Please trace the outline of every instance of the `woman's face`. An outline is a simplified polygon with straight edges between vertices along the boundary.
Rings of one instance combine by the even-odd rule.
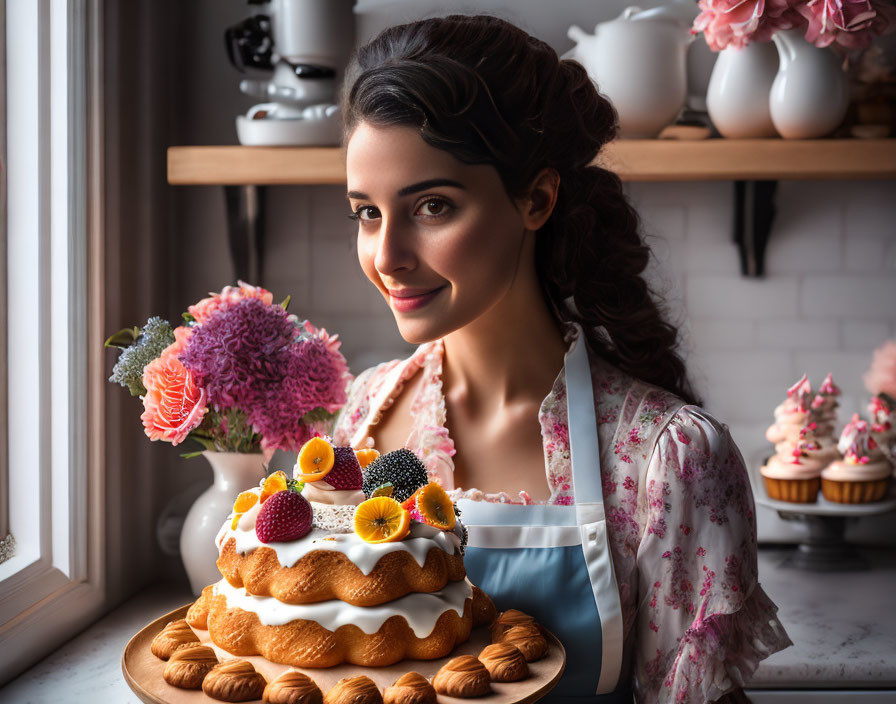
[[[506,193],[496,169],[489,165],[465,165],[448,153],[426,144],[413,127],[376,127],[362,121],[354,131],[347,145],[347,179],[349,204],[358,220],[357,246],[360,263],[367,277],[378,289],[393,312],[402,337],[409,342],[417,344],[439,338],[474,321],[501,300],[511,288],[518,270],[526,232],[525,217]]]

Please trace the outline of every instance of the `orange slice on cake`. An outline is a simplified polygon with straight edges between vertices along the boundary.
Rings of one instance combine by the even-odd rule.
[[[238,495],[233,507],[233,510],[238,513],[243,513],[249,509],[258,502],[259,496],[253,491],[244,491]]]
[[[440,485],[434,482],[426,485],[415,494],[416,500],[416,509],[425,523],[442,530],[452,530],[456,523],[456,516],[451,499]]]
[[[365,542],[372,543],[397,542],[407,536],[410,528],[410,514],[394,499],[384,496],[380,496],[366,500],[357,506],[354,516],[354,530]]]
[[[365,448],[367,449],[356,450],[355,453],[359,463],[362,469],[380,456],[380,454],[376,449],[370,448]]]
[[[239,520],[243,513],[244,513],[257,503],[259,499],[259,495],[252,491],[244,491],[238,495],[233,507],[235,514],[230,527],[235,530]]]
[[[288,485],[288,479],[286,474],[282,470],[279,470],[266,477],[262,485],[262,490],[259,499],[262,503],[271,496],[279,492],[287,489]]]
[[[299,471],[294,474],[296,478],[306,482],[312,482],[320,480],[326,477],[333,467],[335,462],[335,454],[333,446],[325,439],[321,437],[315,437],[305,443],[300,451],[297,462]]]

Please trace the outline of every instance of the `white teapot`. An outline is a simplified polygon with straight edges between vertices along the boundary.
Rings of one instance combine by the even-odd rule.
[[[599,91],[612,101],[619,115],[621,137],[644,138],[654,137],[677,117],[685,101],[687,87],[686,64],[687,49],[696,37],[689,32],[697,10],[696,5],[685,0],[674,0],[669,4],[647,10],[632,6],[627,8],[614,20],[598,23],[592,36],[574,24],[567,33],[578,44],[561,57],[578,60],[597,83]]]

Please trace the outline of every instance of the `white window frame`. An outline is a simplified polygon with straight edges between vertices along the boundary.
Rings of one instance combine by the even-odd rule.
[[[2,369],[7,397],[7,433],[9,529],[16,541],[16,554],[0,566],[0,680],[6,681],[94,620],[101,613],[105,598],[102,448],[102,253],[99,205],[101,138],[100,10],[98,0],[0,0],[0,9],[6,19],[6,150],[7,226],[6,369]]]

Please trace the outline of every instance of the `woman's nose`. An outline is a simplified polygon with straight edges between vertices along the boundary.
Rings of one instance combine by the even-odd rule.
[[[394,219],[384,217],[381,224],[374,260],[374,265],[379,274],[390,274],[394,272],[410,270],[414,268],[416,260],[411,239],[411,234],[408,229]]]

